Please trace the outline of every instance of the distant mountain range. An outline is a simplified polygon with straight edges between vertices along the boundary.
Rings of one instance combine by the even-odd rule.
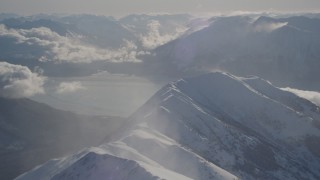
[[[318,83],[320,50],[320,19],[317,14],[287,15],[270,15],[218,16],[210,18],[197,18],[186,14],[174,15],[131,15],[118,19],[110,17],[89,15],[39,15],[23,17],[2,14],[3,18],[0,21],[0,59],[11,63],[24,65],[30,68],[41,67],[47,76],[86,76],[102,71],[107,71],[111,73],[132,74],[139,75],[153,79],[160,79],[164,80],[200,74],[218,69],[242,76],[249,75],[257,75],[271,81],[280,86],[290,86],[312,90],[320,90],[320,88],[312,85]]]
[[[11,14],[0,14],[0,61],[26,66],[43,77],[68,77],[87,76],[103,71],[109,73],[135,75],[162,82],[177,79],[164,87],[129,118],[85,116],[55,109],[28,99],[10,99],[0,98],[0,179],[11,179],[21,174],[17,179],[101,179],[107,177],[114,179],[292,179],[320,179],[320,107],[278,87],[288,86],[308,90],[320,90],[320,15],[311,14],[272,14],[204,17],[198,18],[186,14],[172,15],[131,15],[118,19],[111,17],[82,14],[78,15],[53,15],[41,14],[27,17]],[[48,160],[65,156],[64,158]]]
[[[18,64],[27,66],[31,69],[37,66],[41,67],[46,75],[51,76],[84,76],[107,70],[114,70],[120,73],[124,72],[129,75],[127,66],[133,66],[134,71],[141,71],[135,68],[136,64],[132,63],[144,54],[148,54],[150,49],[166,43],[174,39],[184,32],[188,23],[192,16],[188,15],[131,15],[118,20],[112,17],[99,16],[83,14],[79,15],[47,15],[43,14],[24,17],[7,14],[1,14],[0,23],[0,60],[14,64]],[[121,68],[114,68],[114,62],[121,62]]]
[[[60,157],[72,152],[77,151],[85,147],[95,146],[112,133],[114,133],[120,125],[124,122],[124,118],[112,117],[99,117],[79,115],[70,112],[54,109],[44,104],[39,103],[26,99],[8,99],[0,98],[0,179],[12,179],[24,172],[52,158]]]
[[[318,106],[289,92],[283,91],[263,79],[253,76],[244,78],[225,73],[216,72],[195,77],[181,79],[168,84],[159,91],[144,105],[130,117],[130,121],[107,142],[102,143],[99,147],[88,149],[64,158],[51,160],[16,179],[53,179],[57,180],[70,179],[175,179],[291,179],[312,179],[316,180],[320,178],[320,110]]]
[[[275,18],[263,16],[258,17],[240,16],[234,16],[232,17],[215,17],[207,21],[207,27],[177,39],[155,49],[156,57],[149,57],[148,63],[150,68],[155,67],[161,71],[150,70],[154,73],[165,74],[168,76],[181,76],[191,74],[196,74],[219,69],[240,75],[257,75],[283,86],[290,85],[307,88],[308,84],[319,82],[319,72],[320,64],[318,60],[320,57],[320,19],[301,16],[296,16],[281,18]],[[149,60],[154,58],[154,61]]]

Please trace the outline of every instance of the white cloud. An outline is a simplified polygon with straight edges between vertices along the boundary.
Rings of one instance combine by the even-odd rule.
[[[285,22],[280,22],[282,23],[263,23],[259,24],[256,26],[255,26],[254,30],[257,32],[271,32],[282,27],[286,26],[289,23]]]
[[[36,73],[34,73],[28,68],[24,66],[10,64],[6,62],[0,62],[0,95],[1,97],[12,98],[23,98],[32,96],[36,94],[40,94],[44,93],[44,91],[43,86],[46,79],[46,78]]]
[[[153,20],[149,22],[147,26],[148,26],[148,34],[144,36],[141,36],[140,39],[144,48],[149,49],[153,49],[170,41],[175,39],[181,35],[182,33],[186,31],[186,28],[176,28],[176,32],[171,34],[167,34],[161,35],[159,31],[161,24],[160,25],[159,21]]]
[[[136,58],[136,51],[137,47],[131,42],[127,41],[127,44],[121,48],[113,50],[107,49],[103,49],[87,44],[83,43],[79,37],[75,36],[61,36],[55,32],[54,32],[49,29],[44,27],[28,29],[29,30],[21,29],[9,29],[4,26],[0,24],[0,37],[10,37],[15,39],[17,44],[24,44],[30,46],[34,46],[39,47],[40,51],[42,47],[43,52],[41,57],[38,57],[40,61],[68,62],[75,63],[89,63],[95,61],[123,62],[137,62],[141,61]]]
[[[75,81],[73,82],[64,82],[60,83],[56,91],[56,93],[60,94],[69,93],[75,92],[79,90],[85,89],[85,87],[80,83],[82,82]]]
[[[291,92],[295,94],[300,97],[304,98],[310,101],[320,107],[320,92],[311,91],[307,91],[295,89],[287,87],[288,88],[280,88],[283,90]]]

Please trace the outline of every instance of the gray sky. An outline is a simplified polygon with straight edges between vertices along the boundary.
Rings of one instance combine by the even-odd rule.
[[[284,11],[288,12],[297,11],[314,11],[320,9],[320,0],[0,0],[0,12],[11,12],[26,15],[41,13],[86,13],[107,15],[120,16],[132,13],[206,13],[204,12],[222,13],[234,11]]]

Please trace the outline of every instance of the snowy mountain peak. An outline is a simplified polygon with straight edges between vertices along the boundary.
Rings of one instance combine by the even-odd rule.
[[[319,127],[320,115],[318,111],[314,111],[313,104],[292,94],[281,90],[275,87],[270,83],[258,77],[241,78],[227,73],[217,72],[194,77],[181,79],[168,84],[155,94],[151,99],[129,118],[131,122],[109,142],[103,144],[94,150],[95,153],[79,152],[86,155],[76,155],[48,163],[21,176],[17,179],[31,179],[36,177],[42,179],[62,179],[66,177],[85,177],[89,179],[94,179],[98,173],[103,175],[98,177],[114,177],[114,179],[151,179],[155,178],[170,179],[319,179],[320,155],[320,131]],[[121,171],[114,171],[113,167],[120,167]],[[65,165],[57,167],[60,163]]]
[[[187,79],[183,79],[176,81],[160,91],[164,100],[160,104],[161,108],[169,111],[176,110],[177,104],[184,102],[188,102],[193,105],[196,109],[204,113],[209,114],[217,113],[221,114],[222,111],[232,117],[232,121],[245,125],[259,132],[265,132],[265,135],[284,140],[292,138],[303,137],[310,135],[319,135],[319,130],[312,123],[319,120],[319,116],[313,117],[304,117],[300,111],[291,104],[281,102],[276,93],[288,94],[271,85],[270,83],[260,78],[240,78],[227,73],[217,72]],[[308,102],[301,100],[303,106],[312,106]],[[291,99],[299,99],[292,95]],[[265,118],[258,118],[261,116]],[[308,120],[310,118],[313,120]]]
[[[254,23],[254,24],[265,23],[275,23],[279,21],[271,17],[265,16],[260,16]]]

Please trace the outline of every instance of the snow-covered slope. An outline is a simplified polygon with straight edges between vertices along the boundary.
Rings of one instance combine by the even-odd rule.
[[[262,79],[255,77],[242,78],[221,72],[207,74],[196,77],[183,79],[170,83],[155,94],[149,101],[130,117],[130,123],[120,132],[107,142],[96,148],[90,148],[72,156],[57,160],[53,160],[22,175],[18,179],[127,179],[320,179],[320,173],[320,115],[319,108],[310,102],[275,87]]]

